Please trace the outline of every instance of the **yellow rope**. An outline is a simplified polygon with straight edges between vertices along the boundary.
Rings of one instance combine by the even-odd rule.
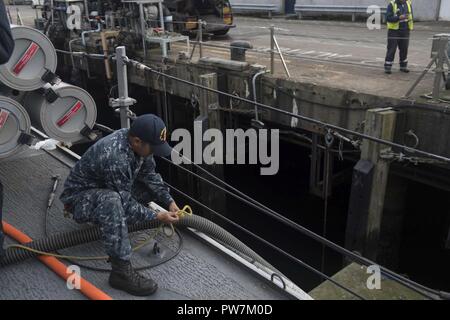
[[[179,210],[177,213],[180,218],[184,218],[186,215],[190,216],[194,213],[193,212],[190,206],[188,205],[186,205],[182,208],[184,209]]]
[[[190,216],[194,213],[189,205],[185,205],[182,209],[177,212],[177,214],[180,219],[185,217],[186,216]],[[171,230],[172,231],[171,234],[167,234],[165,231],[164,233],[167,237],[171,238],[175,232],[174,228],[172,224],[170,224]],[[158,229],[157,233],[155,236],[155,238],[161,229],[164,230],[164,226],[166,225],[161,225]]]
[[[7,249],[14,248],[21,249],[38,254],[38,255],[55,257],[56,258],[67,259],[84,261],[95,260],[104,260],[108,259],[108,256],[96,256],[88,257],[74,256],[55,254],[38,250],[21,245],[17,244],[14,244],[7,246]]]
[[[106,260],[110,258],[107,256],[93,256],[89,257],[77,256],[63,255],[50,253],[27,247],[23,245],[17,244],[14,244],[7,246],[7,249],[12,248],[22,249],[31,252],[38,254],[38,255],[49,256],[62,259],[77,260],[81,261],[102,260]],[[161,230],[164,230],[165,224],[161,224],[158,228],[154,235],[153,235],[148,239],[140,243],[135,247],[131,250],[134,252],[145,246],[158,236]],[[182,209],[176,212],[180,219],[186,216],[190,216],[194,213],[189,205],[185,205]],[[174,228],[172,224],[170,225],[172,232],[169,236],[166,232],[162,232],[168,237],[172,237],[175,232]]]

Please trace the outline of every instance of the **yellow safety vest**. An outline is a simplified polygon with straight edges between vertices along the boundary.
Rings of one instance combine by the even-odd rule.
[[[406,2],[408,9],[409,17],[408,22],[408,26],[409,30],[413,30],[413,25],[414,25],[412,13],[412,4],[410,0],[407,0]],[[399,20],[398,22],[390,23],[392,22],[387,22],[387,25],[388,29],[393,30],[399,30],[400,24]],[[394,14],[397,12],[398,8],[397,3],[396,1],[392,1],[391,4],[392,5]]]

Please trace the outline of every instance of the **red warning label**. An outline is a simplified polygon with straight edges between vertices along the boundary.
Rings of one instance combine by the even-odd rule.
[[[77,101],[66,114],[57,121],[57,125],[60,127],[64,125],[67,122],[83,107],[83,103],[81,101]]]
[[[2,129],[6,122],[8,118],[10,113],[8,112],[10,111],[2,110],[0,108],[0,129]]]
[[[19,75],[20,73],[27,64],[34,56],[37,52],[39,48],[39,47],[36,43],[32,42],[28,48],[13,68],[13,70],[12,70],[15,75]]]

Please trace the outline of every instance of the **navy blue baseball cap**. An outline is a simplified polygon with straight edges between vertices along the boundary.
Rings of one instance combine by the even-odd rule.
[[[132,123],[129,132],[131,135],[139,138],[150,145],[154,154],[158,156],[162,156],[165,157],[170,155],[172,149],[167,142],[167,130],[165,125],[162,119],[155,115],[151,114],[146,114],[136,118]]]

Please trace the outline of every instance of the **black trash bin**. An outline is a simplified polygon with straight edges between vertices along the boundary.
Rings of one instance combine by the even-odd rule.
[[[296,0],[285,0],[285,14],[288,15],[292,15],[296,13],[295,10],[295,6]]]

